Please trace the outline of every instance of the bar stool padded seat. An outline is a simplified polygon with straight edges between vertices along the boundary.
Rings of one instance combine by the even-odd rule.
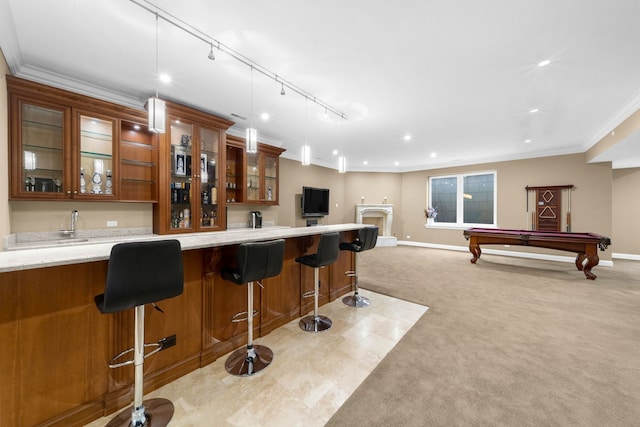
[[[178,240],[156,240],[152,241],[127,242],[114,245],[111,250],[104,293],[95,296],[94,301],[99,311],[104,314],[115,313],[134,308],[134,347],[120,353],[109,361],[109,368],[114,368],[134,364],[134,397],[132,409],[123,411],[109,421],[107,427],[131,426],[136,427],[162,427],[167,425],[173,416],[174,407],[171,401],[161,398],[156,398],[143,401],[143,383],[144,359],[163,349],[164,338],[156,343],[145,344],[144,331],[145,304],[151,304],[162,312],[154,303],[183,294],[184,280],[181,245]],[[133,351],[133,359],[124,362],[114,363],[121,357]],[[145,354],[145,347],[155,347],[155,350]]]
[[[376,246],[378,234],[378,227],[366,227],[358,230],[358,235],[357,239],[351,242],[343,242],[339,244],[340,250],[344,250],[354,252],[356,257],[354,270],[345,272],[345,276],[354,277],[354,283],[355,291],[353,295],[345,296],[342,300],[344,304],[357,308],[369,306],[371,301],[367,298],[359,295],[358,286],[357,261],[357,254],[373,248]]]
[[[269,366],[273,359],[273,351],[266,346],[253,344],[253,317],[257,314],[253,307],[253,282],[260,284],[261,280],[279,275],[283,265],[285,243],[283,239],[273,241],[241,243],[238,247],[236,256],[237,260],[237,267],[222,267],[221,272],[222,278],[238,285],[247,285],[247,311],[239,313],[233,318],[231,322],[238,322],[246,319],[235,319],[240,315],[246,314],[247,326],[247,346],[233,352],[227,359],[225,363],[225,369],[231,374],[241,376],[250,376]]]
[[[299,322],[299,327],[303,330],[309,332],[319,332],[329,329],[332,325],[332,321],[327,317],[318,314],[318,303],[320,282],[319,277],[319,268],[335,263],[339,254],[339,242],[340,234],[337,232],[323,233],[319,240],[317,252],[313,254],[304,255],[295,259],[295,261],[304,265],[314,268],[314,291],[308,295],[303,296],[314,296],[314,311],[313,315],[303,317]]]

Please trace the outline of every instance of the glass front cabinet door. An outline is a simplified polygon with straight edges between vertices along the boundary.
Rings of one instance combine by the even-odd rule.
[[[214,229],[219,227],[220,217],[219,213],[220,197],[224,197],[224,192],[220,191],[220,185],[221,181],[219,177],[221,164],[220,153],[221,144],[219,131],[201,126],[199,129],[200,150],[197,174],[197,179],[200,184],[200,202],[199,217],[198,221],[201,229]]]
[[[197,115],[173,105],[173,111],[169,111],[167,133],[160,136],[160,144],[164,153],[160,176],[162,189],[158,204],[154,206],[154,232],[161,234],[222,230],[225,226],[224,156],[221,156],[226,128],[219,127],[214,123],[209,123]]]
[[[119,178],[118,165],[113,162],[115,149],[116,119],[88,113],[78,112],[75,115],[74,128],[78,136],[73,140],[77,141],[78,149],[74,150],[77,154],[72,171],[73,180],[72,191],[75,198],[100,199],[114,199],[117,191],[114,184]]]
[[[278,201],[279,179],[278,181],[279,165],[279,157],[283,150],[275,147],[259,144],[258,153],[247,153],[246,182],[247,187],[245,203],[254,204],[278,205]]]
[[[17,151],[11,153],[12,165],[11,190],[11,197],[16,198],[43,199],[50,199],[67,198],[71,194],[72,184],[69,168],[69,146],[71,126],[71,108],[52,103],[42,102],[18,96],[12,96],[11,103],[11,140],[10,149]]]
[[[115,126],[116,120],[78,112],[73,112],[73,120],[70,120],[73,109],[66,107],[58,107],[51,104],[32,102],[17,97],[12,108],[12,114],[18,113],[12,126],[17,138],[12,137],[12,149],[20,150],[21,156],[12,156],[14,163],[12,170],[20,172],[20,178],[12,177],[12,197],[20,198],[56,200],[65,198],[90,199],[99,199],[114,198],[113,184],[116,173],[113,162],[115,142]]]
[[[193,131],[194,125],[175,118],[170,118],[170,130],[168,136],[170,137],[171,161],[170,175],[171,177],[170,187],[171,191],[170,196],[170,204],[171,208],[170,219],[170,230],[187,230],[195,228],[191,220],[191,214],[193,211],[193,203],[195,200],[193,196],[195,180],[193,174],[192,159],[194,154],[193,145]]]

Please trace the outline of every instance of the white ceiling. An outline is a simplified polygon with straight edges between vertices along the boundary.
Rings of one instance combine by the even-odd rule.
[[[312,146],[312,163],[337,168],[336,150],[345,152],[348,171],[405,171],[552,155],[584,152],[640,107],[640,0],[548,0],[526,1],[500,0],[405,0],[397,2],[364,0],[308,2],[297,0],[256,1],[168,0],[135,0],[154,11],[156,6],[184,23],[227,46],[346,115],[347,121],[333,114],[323,117],[324,110],[291,90],[282,97],[280,85],[214,47],[215,62],[206,58],[211,46],[160,18],[158,70],[172,75],[172,84],[156,83],[156,23],[154,14],[130,0],[0,0],[0,45],[13,74],[140,108],[157,89],[161,98],[169,99],[232,119],[238,134],[252,122],[263,141],[286,148],[285,157],[298,159],[305,140]],[[596,159],[613,162],[614,167],[640,167],[640,137],[632,136]],[[271,115],[266,123],[258,117],[264,111]],[[544,68],[536,65],[547,58],[552,62]],[[234,113],[249,118],[242,121],[230,115]]]

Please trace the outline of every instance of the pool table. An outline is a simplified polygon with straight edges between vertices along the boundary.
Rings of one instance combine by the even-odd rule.
[[[470,262],[475,264],[481,255],[480,244],[520,245],[562,250],[577,253],[575,262],[577,269],[583,271],[587,279],[594,280],[597,276],[590,271],[599,263],[598,248],[603,251],[611,244],[610,238],[591,233],[556,232],[528,230],[497,229],[489,228],[471,228],[463,231],[465,237],[469,242],[469,249],[473,256]]]

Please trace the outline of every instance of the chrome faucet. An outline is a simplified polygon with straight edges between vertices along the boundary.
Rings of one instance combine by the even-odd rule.
[[[78,218],[79,213],[78,210],[72,210],[71,213],[71,217],[70,224],[71,228],[67,230],[61,229],[60,231],[63,235],[67,235],[72,238],[75,236],[75,229]]]

